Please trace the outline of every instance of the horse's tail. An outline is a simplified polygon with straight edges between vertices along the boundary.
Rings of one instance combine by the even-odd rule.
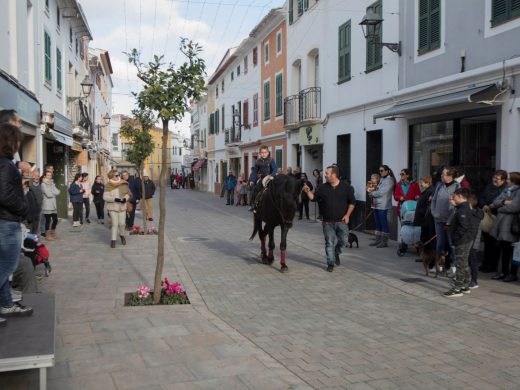
[[[253,240],[256,235],[258,231],[258,224],[256,219],[255,217],[254,228],[253,232],[249,240]]]

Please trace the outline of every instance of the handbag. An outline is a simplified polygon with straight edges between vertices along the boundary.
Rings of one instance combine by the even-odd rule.
[[[520,236],[520,213],[518,213],[513,216],[513,220],[511,224],[511,228],[510,230],[511,234],[512,234],[516,236]]]
[[[488,211],[484,213],[484,216],[480,223],[480,229],[485,233],[489,234],[491,231],[496,221],[496,216],[494,215],[489,211]]]

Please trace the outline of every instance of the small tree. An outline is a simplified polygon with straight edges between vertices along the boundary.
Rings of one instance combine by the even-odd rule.
[[[153,153],[154,147],[153,139],[150,130],[154,127],[155,117],[151,111],[141,110],[133,110],[134,119],[127,120],[120,130],[121,135],[130,141],[126,159],[136,166],[141,178],[141,189],[142,197],[144,200],[145,190],[144,182],[142,179],[144,171],[144,161]],[[146,202],[141,202],[141,208],[144,216],[146,216]],[[145,233],[147,230],[147,220],[143,216],[143,226]]]
[[[155,112],[162,123],[163,132],[162,137],[161,169],[159,185],[160,191],[160,210],[158,248],[154,287],[154,304],[158,303],[160,299],[162,274],[164,263],[164,240],[166,212],[165,205],[165,190],[167,171],[167,147],[169,135],[169,121],[179,122],[183,118],[189,107],[189,99],[199,99],[204,87],[205,62],[199,56],[202,49],[199,45],[185,39],[181,39],[180,49],[187,59],[178,69],[171,63],[165,66],[162,56],[153,55],[153,60],[145,64],[141,62],[139,52],[135,48],[128,55],[129,62],[136,66],[137,76],[144,84],[143,90],[135,94],[138,108]]]

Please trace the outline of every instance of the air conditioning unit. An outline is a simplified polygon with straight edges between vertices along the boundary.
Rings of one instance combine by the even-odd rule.
[[[43,115],[42,121],[50,127],[53,128],[54,126],[54,115],[55,114],[51,113],[44,112]]]

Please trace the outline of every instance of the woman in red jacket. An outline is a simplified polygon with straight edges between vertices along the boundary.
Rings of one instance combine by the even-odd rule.
[[[410,200],[418,200],[421,194],[421,191],[418,183],[411,179],[411,174],[410,170],[405,168],[401,170],[400,175],[400,181],[396,184],[394,192],[394,199],[398,202],[397,209],[397,213],[399,219],[401,207],[403,202]]]

